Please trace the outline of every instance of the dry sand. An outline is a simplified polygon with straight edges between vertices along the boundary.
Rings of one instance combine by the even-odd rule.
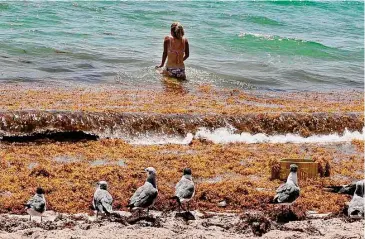
[[[70,215],[48,212],[48,214],[41,223],[39,218],[33,218],[30,222],[28,216],[14,215],[4,214],[0,216],[0,239],[21,238],[96,238],[258,238],[261,230],[268,230],[260,237],[265,238],[307,238],[364,238],[364,220],[353,221],[343,218],[313,219],[309,220],[297,221],[281,224],[271,221],[258,212],[250,212],[240,216],[232,213],[202,213],[198,211],[192,212],[196,220],[186,220],[182,217],[177,217],[175,212],[164,213],[153,211],[151,217],[144,217],[132,216],[126,212],[118,212],[119,217],[105,218],[96,219],[85,214]]]

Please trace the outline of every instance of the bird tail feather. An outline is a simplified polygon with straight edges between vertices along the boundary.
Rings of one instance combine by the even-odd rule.
[[[102,204],[104,211],[108,214],[112,213],[112,206],[110,204],[103,202],[102,203]]]

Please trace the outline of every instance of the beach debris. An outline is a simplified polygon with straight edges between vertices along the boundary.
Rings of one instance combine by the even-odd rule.
[[[93,201],[93,207],[96,211],[96,218],[97,218],[99,213],[104,214],[110,215],[113,211],[112,209],[112,205],[113,199],[110,193],[107,191],[108,185],[106,181],[101,181],[97,183],[97,188],[94,194]]]
[[[217,204],[219,207],[226,207],[227,205],[227,204],[226,200],[223,200],[221,201]]]
[[[148,217],[149,209],[152,205],[153,206],[157,197],[158,193],[156,181],[156,170],[152,167],[148,167],[143,171],[147,172],[147,177],[146,181],[144,185],[138,188],[131,198],[128,205],[126,206],[128,207],[132,210],[140,210],[144,208],[147,208],[147,215]]]
[[[185,211],[189,211],[189,201],[194,197],[195,193],[195,186],[192,177],[192,172],[190,168],[185,168],[183,171],[183,175],[179,182],[176,184],[175,189],[175,196],[170,199],[176,199],[179,205],[179,212],[181,211],[182,205],[183,202],[187,202],[187,207]]]
[[[31,216],[40,216],[42,222],[42,218],[43,214],[46,210],[46,201],[44,195],[45,192],[44,191],[41,187],[38,187],[35,194],[25,205],[27,212],[30,216],[30,219],[29,219],[31,222]]]
[[[356,188],[352,199],[349,204],[348,212],[348,216],[352,218],[364,218],[364,182],[365,180],[361,180],[361,181],[356,182]]]
[[[318,177],[319,171],[319,166],[320,164],[314,160],[309,158],[284,158],[278,161],[274,160],[273,159],[270,163],[271,169],[271,179],[277,179],[284,180],[288,177],[287,176],[290,171],[290,165],[294,164],[298,166],[299,170],[297,172],[297,177],[302,180],[308,178],[314,178]],[[321,177],[325,176],[321,174]]]
[[[271,229],[271,223],[268,217],[265,216],[263,212],[254,210],[251,210],[247,211],[239,218],[249,225],[253,233],[257,236],[261,236],[266,233]]]
[[[332,213],[319,213],[316,211],[306,211],[305,215],[307,219],[325,219],[330,217],[331,215],[332,217]]]

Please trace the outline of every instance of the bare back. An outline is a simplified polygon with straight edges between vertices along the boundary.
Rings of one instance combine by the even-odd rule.
[[[166,39],[164,40],[168,41],[167,54],[168,52],[166,67],[177,68],[185,68],[184,62],[184,58],[186,49],[186,40],[184,37],[181,39],[179,39],[169,36],[164,38]]]

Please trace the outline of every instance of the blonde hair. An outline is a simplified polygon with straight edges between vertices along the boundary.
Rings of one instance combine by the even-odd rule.
[[[173,37],[178,39],[182,39],[182,38],[184,35],[184,29],[182,25],[178,22],[174,22],[173,24],[172,22],[171,29],[171,33]]]

